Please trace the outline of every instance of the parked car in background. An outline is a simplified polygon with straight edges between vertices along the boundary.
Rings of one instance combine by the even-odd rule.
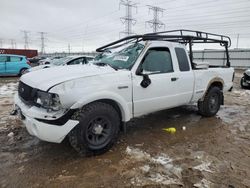
[[[64,57],[56,56],[54,57],[48,57],[39,61],[39,63],[38,61],[39,65],[43,65],[50,64],[55,60],[57,60],[62,58]]]
[[[36,57],[28,58],[28,59],[31,64],[31,66],[35,66],[39,65],[39,61],[47,58],[43,56],[34,56]]]
[[[30,67],[31,69],[30,63],[25,56],[14,55],[6,54],[0,54],[0,76],[20,75],[23,75]]]
[[[51,61],[51,63],[50,64],[46,64],[37,66],[30,69],[29,68],[29,72],[38,70],[42,69],[47,68],[58,66],[71,65],[82,64],[86,64],[93,60],[94,58],[95,57],[87,56],[68,56],[63,58],[62,58]]]
[[[245,88],[249,88],[250,90],[250,69],[248,69],[243,73],[243,77],[241,79],[241,87],[245,89]]]

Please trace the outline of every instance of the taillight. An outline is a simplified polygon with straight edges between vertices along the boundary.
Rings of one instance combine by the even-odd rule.
[[[28,60],[26,63],[31,66],[31,64]]]

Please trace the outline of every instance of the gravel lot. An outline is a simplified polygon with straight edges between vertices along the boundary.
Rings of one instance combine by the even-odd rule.
[[[239,80],[243,71],[237,71],[233,92],[225,94],[225,104],[216,116],[211,118],[203,118],[197,114],[196,106],[182,107],[155,113],[133,121],[129,123],[127,134],[121,133],[119,141],[110,151],[100,156],[85,158],[79,157],[67,142],[60,144],[53,144],[41,141],[29,135],[17,117],[9,116],[13,102],[13,94],[16,89],[18,78],[0,78],[0,183],[0,187],[134,187],[138,186],[151,187],[218,187],[234,188],[250,187],[250,90],[242,90],[239,86]],[[175,134],[169,134],[161,129],[175,126],[177,130]],[[184,125],[187,130],[182,130]]]

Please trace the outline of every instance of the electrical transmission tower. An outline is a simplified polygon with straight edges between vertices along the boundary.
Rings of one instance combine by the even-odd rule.
[[[16,43],[14,39],[10,39],[11,44],[11,48],[14,49],[16,48]]]
[[[120,18],[122,22],[125,26],[125,30],[122,32],[119,33],[121,34],[125,34],[127,36],[131,36],[129,35],[133,34],[132,29],[132,25],[135,25],[136,23],[136,19],[133,19],[132,14],[132,10],[134,7],[137,11],[137,7],[136,4],[138,3],[133,3],[132,1],[128,0],[121,0],[120,3],[120,7],[121,5],[124,6],[126,9],[126,14],[125,16]]]
[[[41,44],[41,49],[40,53],[43,54],[45,53],[45,39],[46,41],[45,35],[48,33],[44,32],[37,32],[40,34]]]
[[[71,47],[69,42],[68,47],[68,52],[70,55],[71,51]]]
[[[3,46],[3,39],[0,39],[0,48],[4,47]]]
[[[159,20],[159,13],[162,13],[163,15],[164,9],[160,8],[161,7],[152,6],[148,5],[149,9],[149,13],[152,9],[153,13],[153,20],[146,21],[146,24],[149,24],[151,28],[152,26],[153,30],[154,33],[158,31],[158,29],[164,26],[165,28],[165,24]]]
[[[28,49],[29,47],[29,35],[28,37],[29,31],[24,30],[20,31],[23,32],[24,36],[24,49]]]

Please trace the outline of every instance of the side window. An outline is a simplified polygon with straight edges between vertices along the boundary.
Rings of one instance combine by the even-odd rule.
[[[19,62],[23,59],[21,57],[11,56],[10,57],[10,62]]]
[[[189,71],[190,69],[188,58],[186,53],[184,49],[182,48],[175,48],[175,50],[177,57],[178,62],[180,71]]]
[[[90,63],[88,62],[93,61],[93,58],[89,57],[86,57],[86,63]]]
[[[152,48],[148,50],[144,58],[143,63],[141,68],[144,73],[166,73],[173,72],[173,68],[171,56],[170,52],[168,48]]]
[[[0,62],[6,62],[7,60],[7,56],[0,56]]]
[[[68,63],[68,65],[75,65],[80,64],[84,64],[84,58],[78,58],[80,59],[76,59]]]

